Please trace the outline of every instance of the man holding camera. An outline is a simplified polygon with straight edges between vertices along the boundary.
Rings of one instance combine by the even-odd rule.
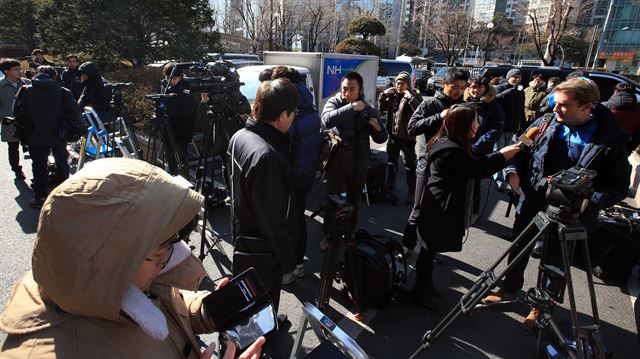
[[[4,118],[12,115],[12,111],[15,95],[22,86],[32,84],[29,79],[22,77],[23,72],[20,63],[16,60],[7,58],[0,60],[0,70],[5,76],[0,81],[0,120],[2,121],[1,134],[1,140],[8,143],[8,155],[11,168],[14,173],[17,180],[22,180],[26,178],[19,163],[20,158],[19,151],[20,144],[18,139],[14,137],[15,125],[7,122]]]
[[[409,120],[422,101],[420,95],[412,91],[411,84],[411,76],[405,71],[399,73],[396,78],[395,87],[391,87],[380,94],[378,100],[380,111],[387,112],[387,130],[389,134],[389,139],[387,143],[387,178],[384,190],[388,193],[394,193],[398,158],[401,151],[403,155],[403,159],[406,171],[406,179],[409,190],[405,202],[412,205],[414,199],[416,178],[415,172],[417,159],[415,149],[416,142],[415,137],[408,134],[407,129]]]
[[[340,93],[328,100],[324,107],[321,118],[323,127],[332,131],[341,139],[336,152],[332,151],[331,157],[325,168],[327,173],[328,189],[328,195],[347,192],[347,200],[355,209],[350,222],[352,229],[356,230],[358,208],[366,178],[370,154],[369,136],[375,142],[381,144],[387,140],[387,133],[380,121],[378,112],[364,101],[363,77],[356,72],[349,72],[341,81]]]
[[[66,88],[71,91],[75,100],[78,101],[82,93],[83,89],[81,74],[78,70],[79,65],[79,59],[77,55],[73,54],[66,55],[67,68],[64,69],[61,76],[62,86]]]
[[[616,123],[610,111],[598,103],[600,95],[597,85],[592,80],[577,78],[560,83],[554,91],[555,97],[554,116],[538,118],[531,126],[541,130],[530,151],[523,151],[514,157],[513,164],[505,170],[505,175],[512,189],[521,196],[513,228],[513,236],[518,236],[532,220],[538,212],[546,209],[545,193],[547,189],[545,178],[575,166],[597,171],[597,176],[593,183],[593,193],[589,199],[589,204],[580,216],[580,220],[590,234],[595,226],[599,210],[608,208],[626,197],[631,169],[627,159],[627,142],[628,136]],[[528,261],[528,252],[506,276],[501,290],[485,298],[485,302],[494,303],[515,299],[524,282],[524,274]],[[524,322],[525,327],[530,329],[535,328],[539,312],[534,308]],[[509,255],[509,262],[513,261],[529,240],[524,240]],[[530,240],[535,233],[531,233]]]

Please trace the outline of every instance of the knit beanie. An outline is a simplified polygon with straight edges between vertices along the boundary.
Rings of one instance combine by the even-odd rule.
[[[404,82],[411,87],[411,78],[410,74],[404,71],[403,71],[399,73],[395,80],[396,82],[398,81],[402,81]]]
[[[522,77],[522,73],[520,69],[512,69],[507,72],[506,80],[514,76],[518,75]]]

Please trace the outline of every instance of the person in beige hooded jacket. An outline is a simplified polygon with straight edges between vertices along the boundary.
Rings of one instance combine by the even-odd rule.
[[[203,196],[182,186],[161,169],[142,161],[119,158],[110,158],[93,162],[54,190],[47,199],[41,211],[32,261],[32,271],[25,274],[17,283],[7,306],[0,317],[0,329],[9,334],[1,348],[0,358],[194,358],[208,358],[214,350],[212,346],[202,353],[196,338],[196,334],[213,332],[216,328],[209,320],[202,301],[210,292],[196,290],[205,273],[201,262],[195,258],[182,238],[190,232],[188,228],[201,207]],[[241,356],[256,359],[260,354],[261,338]],[[235,350],[231,344],[224,357],[232,358]]]

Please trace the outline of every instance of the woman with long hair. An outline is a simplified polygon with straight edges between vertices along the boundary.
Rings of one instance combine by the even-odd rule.
[[[447,113],[438,132],[427,144],[427,165],[424,175],[425,181],[416,198],[418,215],[417,224],[418,240],[422,246],[416,263],[416,285],[413,291],[419,303],[431,310],[438,310],[431,297],[439,295],[433,286],[433,260],[436,253],[443,252],[459,252],[462,248],[462,243],[465,232],[475,221],[474,194],[475,182],[505,167],[507,161],[519,151],[518,146],[512,145],[486,155],[476,156],[472,155],[472,144],[479,126],[476,110],[474,106],[461,104],[452,106]]]

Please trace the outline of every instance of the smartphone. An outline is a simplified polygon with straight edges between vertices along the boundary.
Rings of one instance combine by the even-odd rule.
[[[225,338],[235,343],[239,353],[260,337],[277,330],[277,323],[276,314],[268,295],[258,278],[254,268],[250,268],[232,279],[227,285],[213,292],[204,299],[203,303],[212,321]]]

